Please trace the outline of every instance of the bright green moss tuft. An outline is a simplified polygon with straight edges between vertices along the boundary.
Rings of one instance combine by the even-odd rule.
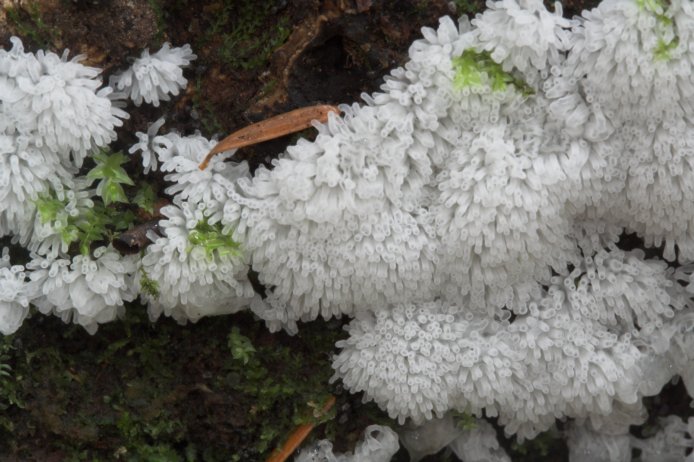
[[[198,223],[193,231],[189,235],[189,242],[194,246],[200,247],[204,248],[207,257],[212,259],[215,251],[221,256],[238,255],[240,252],[240,244],[234,241],[230,235],[223,233],[221,224],[210,225],[206,219]]]
[[[142,266],[140,270],[141,275],[140,284],[142,292],[152,297],[157,298],[159,295],[159,285],[157,281],[151,279]]]
[[[521,79],[503,70],[502,66],[494,61],[488,52],[478,52],[474,50],[465,50],[461,56],[453,59],[453,66],[456,73],[453,81],[454,85],[457,89],[471,88],[489,86],[491,90],[497,92],[506,90],[509,85],[519,91],[526,96],[533,94],[534,90],[525,82]]]
[[[656,60],[667,61],[671,59],[671,52],[679,45],[679,39],[675,38],[667,43],[663,38],[659,38],[658,42],[654,51],[654,56]]]

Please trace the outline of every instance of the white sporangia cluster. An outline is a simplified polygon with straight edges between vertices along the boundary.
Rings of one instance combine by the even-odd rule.
[[[226,162],[237,150],[226,151],[212,158],[207,168],[202,170],[198,167],[208,152],[217,144],[216,140],[209,140],[198,133],[188,136],[183,136],[175,132],[171,132],[165,135],[157,135],[158,130],[164,125],[164,119],[159,119],[150,126],[147,133],[137,132],[138,142],[129,149],[130,154],[140,151],[146,173],[151,169],[156,171],[159,162],[161,171],[166,172],[165,179],[172,184],[165,191],[173,197],[175,202],[186,201],[196,205],[204,206],[208,216],[213,215],[212,221],[220,221],[225,206],[238,208],[233,201],[228,201],[230,189],[234,189],[238,179],[250,177],[248,165],[245,161],[238,163]]]
[[[204,316],[230,314],[252,306],[260,308],[268,306],[255,295],[248,279],[248,253],[234,240],[232,228],[220,223],[222,217],[241,213],[238,204],[228,200],[237,180],[250,176],[247,162],[225,162],[236,151],[229,151],[214,157],[207,169],[201,170],[198,166],[217,142],[199,135],[183,136],[173,131],[163,136],[156,134],[165,121],[161,118],[150,127],[147,134],[138,133],[139,142],[130,149],[131,153],[141,151],[145,169],[151,166],[156,170],[157,160],[161,163],[159,168],[171,184],[165,191],[173,197],[174,204],[163,208],[161,212],[166,218],[159,222],[159,234],[151,232],[147,235],[152,243],[148,248],[136,276],[136,284],[143,300],[147,302],[151,319],[155,320],[163,314],[172,317],[180,323],[195,322]]]
[[[465,422],[453,417],[453,413],[449,413],[443,418],[430,420],[419,426],[409,425],[398,429],[401,444],[407,449],[411,462],[418,462],[427,456],[436,454],[447,447],[461,460],[467,462],[511,462],[504,449],[500,447],[494,427],[483,419],[471,419],[467,416]]]
[[[67,50],[61,57],[51,52],[39,51],[35,54],[25,53],[21,41],[13,37],[13,48],[8,51],[0,50],[0,117],[6,120],[4,132],[9,135],[15,134],[29,137],[37,148],[46,147],[67,168],[72,165],[80,166],[85,156],[95,147],[108,146],[116,137],[114,128],[122,125],[121,119],[129,117],[125,112],[113,106],[108,96],[113,90],[109,87],[101,87],[101,80],[97,78],[101,70],[80,64],[81,55],[68,60]]]
[[[598,321],[602,325],[610,327],[620,327],[623,332],[629,332],[647,342],[648,336],[661,329],[680,310],[684,309],[688,300],[687,293],[672,279],[672,271],[668,271],[666,263],[658,260],[644,260],[644,252],[637,250],[627,253],[615,248],[601,251],[592,257],[585,258],[583,264],[572,271],[563,281],[564,286],[573,309],[579,311],[582,318]]]
[[[32,252],[51,258],[55,258],[59,255],[66,256],[69,251],[69,244],[66,240],[64,234],[69,226],[71,218],[87,216],[89,210],[95,206],[92,197],[94,193],[90,186],[91,182],[82,177],[76,177],[71,182],[73,186],[66,188],[61,184],[54,185],[51,196],[40,196],[36,202],[36,210],[33,216],[33,222],[29,222],[27,228],[20,230],[17,234],[20,243]]]
[[[112,249],[103,248],[71,257],[68,236],[76,232],[74,221],[79,216],[86,216],[93,205],[90,181],[76,176],[85,158],[100,148],[106,148],[116,137],[115,129],[128,114],[111,103],[112,89],[102,85],[98,69],[81,64],[82,55],[69,59],[67,50],[60,56],[51,52],[25,53],[21,40],[13,36],[11,49],[0,51],[0,234],[31,251],[33,260],[23,270],[18,267],[5,268],[0,289],[4,294],[3,301],[8,303],[13,292],[19,308],[2,319],[0,330],[5,333],[15,332],[28,312],[30,302],[46,313],[54,312],[67,321],[71,319],[93,333],[99,323],[111,321],[124,312],[123,302],[134,299],[131,277],[135,267],[132,257],[123,257]],[[87,225],[83,220],[76,226]],[[21,289],[27,279],[26,289]]]
[[[590,424],[580,424],[576,422],[570,425],[567,432],[567,444],[569,451],[569,460],[572,462],[632,462],[632,451],[628,424],[621,427],[615,432],[595,431]]]
[[[39,196],[51,190],[62,189],[64,184],[70,184],[72,173],[65,168],[55,154],[45,146],[37,147],[36,140],[29,136],[16,134],[3,134],[0,130],[0,235],[17,234],[27,239],[31,236],[32,230],[31,225],[34,220],[34,209],[28,205],[37,200]]]
[[[583,417],[611,415],[616,404],[635,404],[641,396],[653,393],[642,381],[651,373],[647,366],[658,367],[645,360],[656,348],[648,337],[684,308],[685,297],[682,288],[670,279],[663,263],[644,261],[640,252],[625,253],[616,249],[590,258],[564,278],[556,276],[542,297],[528,302],[526,312],[519,312],[512,322],[501,322],[464,312],[463,307],[437,302],[396,305],[357,317],[347,328],[350,337],[336,344],[342,351],[334,360],[335,375],[353,392],[364,391],[367,399],[373,400],[401,422],[408,418],[419,424],[451,409],[498,416],[507,433],[530,438],[550,427],[557,416]],[[671,370],[661,387],[676,371]]]
[[[500,445],[497,438],[496,431],[492,425],[484,420],[477,420],[471,426],[473,427],[463,431],[450,445],[451,451],[461,460],[465,462],[511,462],[510,458],[505,451]]]
[[[122,301],[141,293],[153,320],[164,314],[181,322],[250,308],[272,328],[297,332],[299,320],[353,316],[334,362],[335,374],[351,392],[362,391],[397,420],[420,424],[455,411],[495,417],[506,433],[528,439],[552,427],[557,418],[576,418],[570,438],[578,450],[626,443],[625,429],[611,426],[615,421],[639,424],[643,416],[642,398],[656,394],[677,374],[691,393],[694,388],[694,313],[691,261],[694,257],[694,126],[694,76],[694,6],[686,0],[610,0],[570,21],[546,10],[540,0],[501,0],[471,21],[443,18],[437,30],[427,28],[409,50],[410,61],[387,76],[380,92],[364,96],[364,104],[343,105],[322,124],[314,141],[301,140],[251,176],[247,164],[230,162],[231,152],[214,157],[206,170],[198,166],[216,142],[200,135],[160,134],[163,118],[138,136],[130,153],[140,153],[144,170],[164,172],[172,202],[139,263],[108,248],[74,257],[60,238],[70,217],[89,209],[93,192],[72,177],[85,153],[110,141],[121,114],[99,87],[96,71],[51,53],[25,54],[20,43],[0,55],[0,229],[36,253],[24,272],[3,267],[0,276],[8,281],[7,296],[0,291],[0,309],[13,312],[3,329],[11,332],[26,314],[26,301],[92,329],[122,313]],[[189,48],[165,48],[142,58],[111,82],[140,104],[144,100],[156,105],[186,84],[180,69],[194,58]],[[459,442],[461,457],[504,457],[486,427]],[[635,231],[650,246],[663,246],[662,256],[681,265],[677,270],[639,250],[618,250],[622,233]],[[267,291],[264,300],[254,294],[247,277],[252,268]],[[331,449],[325,445],[312,455],[330,460]],[[587,424],[601,443],[591,447]],[[68,116],[56,121],[56,110],[66,109]],[[55,201],[40,202],[47,191]]]
[[[483,338],[480,332],[483,326],[468,322],[456,315],[457,309],[438,302],[419,304],[403,304],[363,315],[351,322],[347,329],[350,338],[338,342],[336,346],[342,350],[333,363],[336,374],[333,379],[340,377],[345,385],[354,392],[364,391],[367,399],[373,400],[386,409],[392,418],[398,418],[401,424],[408,416],[416,423],[421,423],[434,417],[441,417],[452,407],[457,391],[455,375],[460,366],[455,363],[467,357],[473,358],[487,353],[478,350]],[[469,336],[467,344],[460,341]]]
[[[270,322],[277,321],[294,330],[296,321],[351,314],[358,308],[393,300],[426,295],[430,292],[435,244],[418,223],[422,199],[422,189],[431,172],[425,149],[413,127],[419,123],[413,113],[408,114],[395,102],[377,106],[344,107],[345,116],[341,119],[331,115],[327,125],[321,126],[315,142],[302,141],[288,149],[286,156],[276,161],[272,170],[261,167],[250,181],[244,178],[236,182],[238,187],[230,191],[231,202],[242,208],[226,207],[223,223],[235,230],[235,235],[252,256],[252,265],[265,285],[272,288],[267,299],[272,309],[258,314]]]
[[[485,53],[476,31],[463,24],[459,30],[450,19],[444,18],[438,31],[424,29],[425,39],[413,43],[410,62],[387,77],[382,93],[365,96],[366,106],[343,106],[344,117],[331,117],[314,142],[301,142],[287,150],[271,170],[261,168],[251,180],[238,181],[238,193],[230,198],[242,208],[223,220],[252,254],[252,265],[270,291],[265,309],[255,312],[273,326],[282,325],[294,332],[296,321],[347,314],[398,301],[431,299],[440,294],[453,302],[467,296],[466,309],[493,313],[508,305],[522,306],[555,271],[580,258],[576,245],[570,241],[571,222],[563,207],[569,192],[566,171],[574,171],[581,155],[562,154],[555,146],[544,146],[546,101],[541,97],[529,101],[524,92],[533,90],[519,78],[508,74],[487,56],[486,68],[465,68]]]
[[[437,177],[436,183],[439,194],[431,208],[431,226],[441,241],[438,273],[444,282],[443,291],[450,300],[458,300],[462,296],[469,297],[469,309],[493,311],[504,306],[511,308],[524,305],[529,296],[527,292],[535,290],[533,282],[547,282],[552,270],[562,271],[566,263],[578,259],[575,245],[569,240],[570,222],[562,212],[563,199],[557,187],[565,176],[555,157],[538,152],[539,140],[527,140],[542,130],[540,126],[525,127],[523,122],[505,125],[496,124],[480,127],[479,133],[463,134],[446,167]]]
[[[605,1],[584,16],[574,29],[574,44],[561,71],[562,78],[578,84],[574,99],[581,95],[577,105],[587,132],[601,133],[601,149],[610,151],[601,154],[596,151],[590,156],[601,157],[614,174],[604,175],[611,184],[600,218],[617,223],[643,236],[648,244],[659,245],[665,243],[665,259],[675,260],[675,246],[679,249],[679,261],[688,261],[694,258],[694,210],[691,205],[693,173],[690,160],[694,143],[691,126],[693,86],[692,67],[694,52],[690,47],[694,31],[694,11],[688,1],[664,1],[640,2],[629,0]]]
[[[29,312],[29,305],[32,301],[34,297],[34,293],[28,281],[27,275],[23,266],[19,265],[10,265],[9,249],[5,247],[2,252],[2,258],[0,258],[0,333],[7,335],[14,333],[19,328]]]
[[[427,227],[430,201],[434,194],[432,183],[435,167],[444,161],[450,146],[446,140],[446,128],[455,136],[454,122],[444,126],[439,122],[453,103],[451,54],[465,46],[470,37],[462,36],[451,18],[444,18],[439,32],[429,32],[439,43],[430,50],[415,41],[411,49],[412,60],[386,77],[381,94],[363,95],[367,105],[341,106],[343,117],[330,117],[326,125],[318,125],[319,133],[314,142],[301,141],[276,162],[272,170],[260,168],[250,181],[238,181],[238,195],[230,198],[242,207],[240,215],[236,209],[224,219],[250,252],[253,266],[263,283],[272,289],[268,294],[266,309],[254,311],[273,327],[280,325],[291,331],[296,331],[296,321],[353,314],[357,311],[398,301],[433,298],[437,291],[434,281],[435,262],[439,259],[438,237]]]
[[[650,428],[647,437],[639,438],[629,434],[629,421],[625,422],[607,429],[602,428],[598,430],[589,423],[582,424],[574,423],[569,426],[567,443],[569,450],[569,461],[574,462],[632,462],[689,462],[694,461],[694,455],[688,453],[694,446],[694,418],[689,418],[688,422],[676,416],[669,416],[658,420],[656,429]]]
[[[101,70],[80,64],[81,55],[68,60],[67,50],[61,57],[51,52],[40,51],[35,54],[25,52],[21,41],[13,36],[11,50],[0,50],[0,199],[0,235],[12,235],[25,246],[29,241],[41,241],[40,237],[34,235],[34,224],[36,220],[36,201],[41,197],[75,187],[73,177],[87,155],[95,149],[109,145],[116,137],[114,129],[123,124],[121,119],[129,117],[126,113],[112,105],[109,96],[112,90],[103,86],[98,76]]]
[[[135,60],[130,68],[111,77],[110,84],[116,91],[126,93],[137,107],[143,102],[158,107],[161,101],[170,101],[170,95],[178,95],[181,89],[186,88],[187,80],[183,76],[182,68],[187,66],[197,58],[188,44],[181,47],[172,47],[167,41],[158,52],[150,55],[149,50],[144,50],[141,56]]]
[[[379,425],[371,425],[366,428],[362,440],[357,445],[353,453],[340,454],[334,455],[332,448],[332,444],[327,440],[322,440],[318,442],[311,448],[303,450],[294,460],[296,462],[389,462],[399,449],[398,436],[391,428]]]
[[[162,314],[172,317],[182,324],[189,320],[194,322],[204,316],[234,313],[248,306],[255,295],[247,277],[248,266],[243,257],[242,249],[222,229],[221,225],[210,224],[204,214],[204,209],[188,201],[162,208],[161,213],[167,218],[159,222],[161,236],[151,232],[148,236],[153,243],[147,249],[136,276],[136,284],[143,299],[148,302],[150,319],[155,320]]]
[[[146,133],[141,132],[137,132],[136,135],[138,139],[137,143],[131,146],[128,152],[133,154],[139,151],[144,169],[145,175],[151,171],[157,171],[158,164],[157,159],[157,155],[154,151],[155,147],[154,140],[158,135],[158,131],[165,123],[165,119],[162,117],[151,124]]]
[[[133,301],[136,295],[132,278],[136,268],[136,260],[132,256],[124,257],[111,247],[100,247],[93,251],[93,256],[79,255],[69,258],[43,257],[32,253],[32,260],[26,265],[29,272],[30,283],[36,292],[36,298],[31,302],[44,314],[54,314],[66,322],[73,322],[82,326],[90,333],[96,332],[99,324],[112,321],[125,313],[124,301]]]
[[[654,367],[659,367],[663,378],[668,377],[663,369],[668,368],[670,373],[674,368],[675,373],[680,376],[690,396],[694,398],[694,313],[690,312],[679,313],[671,323],[667,326],[662,335],[663,339],[669,338],[670,344],[665,343],[664,347],[659,351],[660,355],[653,359]]]
[[[550,66],[560,65],[562,59],[561,54],[571,46],[570,21],[562,16],[562,3],[555,3],[555,13],[549,13],[541,0],[507,0],[489,3],[488,9],[471,21],[475,28],[479,44],[477,48],[491,53],[491,57],[495,62],[500,63],[505,71],[518,70],[528,82],[536,83],[539,77],[546,78]],[[543,77],[539,76],[542,71]]]
[[[661,427],[656,433],[648,438],[642,439],[631,437],[631,446],[640,452],[640,457],[633,460],[640,462],[677,462],[679,461],[690,462],[694,461],[694,452],[691,451],[694,446],[694,418],[689,418],[687,422],[676,416],[668,416],[670,417],[661,418],[659,423]]]

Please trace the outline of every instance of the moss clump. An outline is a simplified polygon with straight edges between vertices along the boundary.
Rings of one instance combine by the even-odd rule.
[[[59,31],[45,23],[43,20],[39,1],[30,1],[23,5],[18,4],[15,6],[7,7],[5,11],[8,21],[15,29],[16,33],[26,39],[28,38],[35,45],[44,49],[52,48],[52,44],[59,38]]]
[[[512,442],[509,449],[512,460],[524,461],[529,460],[538,460],[554,456],[551,460],[556,460],[560,454],[566,454],[567,451],[565,438],[562,434],[556,427],[552,427],[551,429],[545,432],[541,433],[532,440],[527,440],[522,443]]]
[[[464,15],[473,16],[477,13],[484,10],[484,1],[480,0],[454,0],[453,2],[456,7],[456,12],[460,15]]]
[[[140,280],[140,284],[142,292],[151,297],[155,298],[155,299],[159,297],[159,285],[157,281],[151,279],[142,266],[140,268],[140,272],[141,276]]]
[[[453,59],[453,65],[455,72],[453,83],[457,89],[490,87],[492,91],[498,92],[505,91],[510,85],[526,96],[533,94],[534,90],[525,82],[521,79],[503,70],[502,66],[494,61],[488,52],[478,52],[474,50],[465,50],[461,56]]]
[[[283,345],[253,344],[249,337],[257,338],[260,333],[255,325],[252,329],[233,328],[228,337],[228,346],[231,354],[225,363],[225,374],[217,378],[218,386],[232,386],[240,393],[250,399],[252,403],[248,415],[256,434],[254,447],[236,453],[237,460],[260,460],[269,454],[295,426],[314,420],[311,410],[321,406],[330,395],[329,378],[332,374],[328,355],[320,353],[311,367],[305,362],[306,357]],[[325,330],[321,333],[315,329],[319,325],[308,325],[309,329],[302,331],[298,340],[306,346],[310,345],[313,353],[331,351],[337,338],[338,331]],[[334,412],[321,418],[321,423],[334,417]]]
[[[209,27],[206,34],[201,39],[202,44],[212,43],[217,55],[220,60],[231,68],[248,71],[253,71],[266,67],[273,51],[281,45],[288,37],[291,31],[289,19],[285,17],[276,18],[276,9],[282,5],[271,1],[258,2],[247,0],[236,1],[230,0],[224,0],[210,5],[207,9],[205,16],[209,23]]]
[[[319,405],[336,390],[327,383],[331,375],[330,354],[337,339],[343,335],[338,323],[315,322],[304,325],[300,334],[294,337],[268,333],[264,325],[246,314],[207,319],[183,328],[167,319],[151,325],[142,306],[130,305],[125,320],[104,325],[96,336],[90,336],[79,327],[67,327],[57,318],[33,317],[13,336],[0,339],[0,380],[0,453],[14,456],[19,460],[36,460],[37,447],[56,460],[189,461],[263,460],[297,424],[312,418],[311,405]],[[344,429],[338,433],[335,420],[315,432],[315,438],[333,434],[344,437]],[[360,399],[342,394],[336,409],[343,407],[348,399]],[[368,422],[354,430],[359,435]]]
[[[655,49],[653,51],[654,59],[664,61],[671,60],[671,53],[679,44],[679,38],[673,32],[673,20],[666,14],[670,4],[669,0],[635,0],[637,5],[642,9],[654,15],[656,20],[655,26],[658,39]]]
[[[222,230],[222,226],[218,223],[214,225],[209,224],[207,220],[201,220],[189,234],[189,241],[192,246],[203,248],[208,259],[212,259],[216,251],[219,257],[240,255],[240,244],[235,241],[229,234],[225,234]]]

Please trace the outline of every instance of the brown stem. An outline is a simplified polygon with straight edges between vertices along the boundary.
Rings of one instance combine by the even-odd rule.
[[[307,423],[297,427],[287,439],[283,446],[273,452],[266,462],[285,462],[301,444],[310,433],[316,424],[312,423]],[[335,403],[336,399],[334,396],[330,396],[316,417],[322,417],[332,408]]]
[[[298,109],[270,118],[238,130],[222,140],[208,153],[203,161],[199,166],[200,171],[206,169],[212,158],[218,153],[255,144],[273,139],[309,128],[314,120],[324,123],[328,121],[328,114],[332,112],[341,113],[337,107],[329,105],[318,105]]]

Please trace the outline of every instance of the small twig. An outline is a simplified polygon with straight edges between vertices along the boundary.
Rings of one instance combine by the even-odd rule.
[[[324,123],[328,121],[328,114],[332,112],[341,113],[337,107],[329,105],[318,105],[298,109],[270,118],[244,128],[233,133],[221,141],[208,153],[203,161],[199,166],[200,171],[206,169],[213,156],[221,152],[248,146],[273,139],[309,128],[314,120]]]
[[[290,435],[282,447],[273,452],[266,462],[284,462],[288,459],[307,437],[315,426],[315,422],[313,423],[309,423],[298,426]],[[336,399],[334,396],[330,396],[324,405],[315,416],[317,419],[325,415],[332,407],[335,403]]]

